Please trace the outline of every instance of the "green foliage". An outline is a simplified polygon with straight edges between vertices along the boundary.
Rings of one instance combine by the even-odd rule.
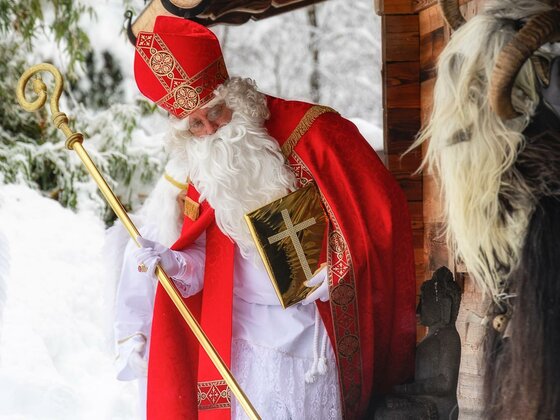
[[[139,118],[152,109],[144,104],[123,104],[122,71],[109,52],[95,53],[89,49],[89,40],[79,25],[80,15],[92,11],[78,1],[61,0],[49,2],[34,0],[0,0],[0,109],[0,183],[24,183],[59,201],[62,205],[75,209],[87,208],[95,210],[107,223],[114,217],[76,154],[65,149],[63,134],[50,122],[50,112],[45,108],[33,113],[25,112],[16,101],[15,90],[17,81],[26,68],[35,63],[27,62],[34,54],[34,40],[41,31],[65,50],[65,68],[72,69],[79,62],[83,63],[85,77],[71,82],[62,98],[61,109],[71,117],[70,125],[85,134],[85,148],[127,209],[139,205],[139,196],[147,192],[163,169],[163,151],[161,145],[150,140],[138,127]],[[50,77],[45,76],[44,80],[51,92]]]
[[[75,68],[75,64],[85,61],[85,55],[90,49],[89,38],[80,25],[80,17],[86,13],[93,17],[94,13],[93,9],[76,0],[55,0],[48,2],[37,0],[0,0],[0,34],[5,35],[11,33],[19,34],[23,43],[30,52],[33,48],[33,42],[40,33],[52,34],[56,42],[65,50],[69,57],[68,70],[73,77]]]
[[[122,72],[114,58],[109,51],[103,51],[100,55],[91,50],[86,56],[84,64],[85,76],[79,80],[75,80],[70,81],[70,88],[76,100],[87,107],[98,109],[105,109],[113,103],[118,103],[122,101],[124,94],[122,86],[123,78]]]
[[[140,113],[137,105],[115,104],[106,110],[99,112],[92,112],[83,106],[75,112],[82,128],[90,155],[117,195],[128,209],[134,209],[139,203],[139,196],[146,188],[154,183],[163,170],[164,151],[162,145],[158,142],[143,144],[134,137],[138,135],[137,120]],[[103,212],[106,221],[110,221],[113,216],[108,207],[104,205]]]

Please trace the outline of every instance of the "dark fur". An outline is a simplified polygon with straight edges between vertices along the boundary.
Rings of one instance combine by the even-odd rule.
[[[560,419],[560,121],[549,108],[541,104],[532,122],[525,132],[527,143],[520,152],[514,168],[510,173],[510,177],[522,177],[527,184],[537,203],[528,226],[520,261],[508,280],[508,292],[516,293],[517,297],[508,301],[500,308],[495,304],[490,316],[505,313],[511,316],[511,337],[504,337],[489,325],[485,345],[485,417],[489,419]]]
[[[486,345],[486,361],[487,365],[485,385],[486,407],[486,417],[490,419],[560,419],[560,220],[560,201],[554,197],[543,197],[531,218],[519,267],[512,275],[511,284],[515,285],[518,296],[515,301],[512,321],[512,337],[503,339],[492,328],[488,333]]]

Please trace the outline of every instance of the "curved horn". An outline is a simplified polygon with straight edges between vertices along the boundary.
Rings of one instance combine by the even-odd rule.
[[[459,6],[458,0],[438,0],[439,5],[443,16],[448,25],[455,31],[460,27],[466,22],[465,18],[462,15]]]
[[[502,50],[496,60],[490,81],[489,94],[489,100],[491,108],[501,119],[508,120],[520,115],[513,107],[511,98],[514,82],[525,61],[531,57],[535,51],[544,44],[553,40],[560,35],[560,10],[555,9],[541,13],[529,19],[525,25]]]

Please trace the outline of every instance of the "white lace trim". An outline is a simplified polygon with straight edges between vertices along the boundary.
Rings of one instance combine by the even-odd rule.
[[[334,355],[332,348],[329,344],[325,355],[328,361],[325,367],[326,371],[324,375],[317,376],[314,383],[307,383],[305,379],[306,373],[314,363],[313,358],[305,358],[293,357],[266,347],[251,344],[244,340],[232,339],[232,372],[242,388],[263,419],[286,420],[311,420],[315,419],[319,420],[338,419],[342,418],[338,377]],[[248,418],[241,407],[233,397],[232,406],[232,419],[244,419]]]

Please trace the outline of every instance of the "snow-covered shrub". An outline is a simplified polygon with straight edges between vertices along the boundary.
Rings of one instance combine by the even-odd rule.
[[[79,1],[73,3],[64,1],[51,5],[32,0],[15,3],[0,1],[0,93],[0,183],[24,183],[71,208],[91,208],[108,222],[114,217],[76,154],[65,148],[63,135],[53,125],[46,107],[35,113],[25,112],[16,101],[15,90],[18,79],[25,69],[49,55],[49,43],[59,46],[51,51],[57,55],[59,47],[66,54],[56,59],[62,62],[69,78],[59,108],[71,118],[70,127],[85,134],[84,145],[96,164],[127,208],[134,208],[162,171],[164,155],[161,141],[154,141],[137,125],[149,108],[142,104],[122,104],[122,75],[118,61],[113,59],[110,52],[94,52],[89,49],[89,39],[79,25],[79,15],[90,10]],[[77,71],[73,64],[85,61],[83,71]],[[47,75],[43,78],[49,87],[52,79]],[[80,73],[84,76],[78,82],[76,75]],[[97,66],[96,61],[103,61]]]

